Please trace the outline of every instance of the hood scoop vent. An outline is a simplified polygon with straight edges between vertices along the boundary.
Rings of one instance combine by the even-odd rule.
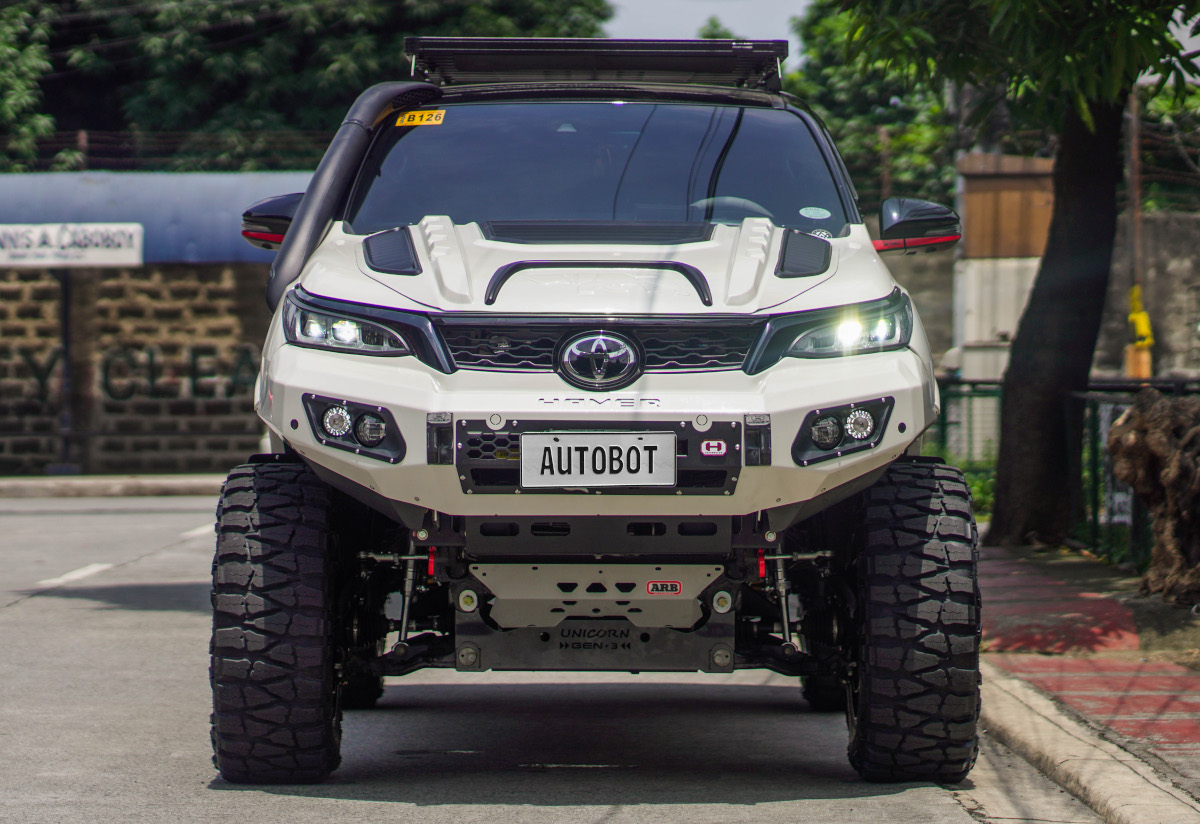
[[[363,253],[368,266],[375,271],[387,274],[412,276],[420,274],[422,270],[416,255],[408,227],[401,227],[370,236],[363,241]]]
[[[675,245],[708,241],[712,236],[714,225],[709,223],[691,222],[562,221],[489,221],[482,228],[484,237],[489,240],[509,243],[546,245],[559,244],[604,244]]]
[[[828,241],[803,232],[791,230],[785,236],[776,273],[779,278],[807,277],[823,274],[829,267],[831,259],[831,246]]]

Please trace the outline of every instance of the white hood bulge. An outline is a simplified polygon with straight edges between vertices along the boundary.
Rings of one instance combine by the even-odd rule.
[[[346,234],[341,224],[334,226],[306,266],[301,282],[313,294],[392,308],[460,312],[632,315],[659,314],[748,314],[767,311],[793,311],[854,303],[886,296],[895,285],[875,252],[864,226],[854,225],[849,236],[830,240],[832,252],[828,268],[820,275],[782,278],[775,275],[781,247],[788,230],[773,225],[768,218],[748,218],[739,225],[715,225],[708,240],[670,245],[591,243],[515,243],[486,239],[477,224],[454,225],[448,217],[430,216],[408,230],[421,271],[419,275],[390,275],[373,270],[367,263],[362,247],[365,236]],[[486,302],[489,284],[504,267],[515,269],[499,287],[492,286],[494,302]],[[705,305],[699,287],[685,274],[691,269],[711,293],[711,306]]]

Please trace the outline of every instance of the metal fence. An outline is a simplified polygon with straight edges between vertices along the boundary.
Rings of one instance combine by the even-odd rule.
[[[1084,421],[1081,468],[1083,475],[1083,517],[1075,517],[1075,537],[1086,542],[1098,554],[1115,563],[1129,563],[1141,572],[1148,563],[1153,542],[1151,520],[1144,506],[1128,485],[1114,477],[1112,457],[1107,448],[1109,430],[1132,402],[1133,396],[1140,387],[1115,387],[1105,390],[1096,387],[1075,397],[1084,403]]]
[[[936,453],[965,468],[993,468],[998,451],[999,427],[1000,384],[995,381],[943,381],[939,385],[942,404],[942,414],[929,433],[926,440]]]
[[[1171,381],[1093,383],[1087,392],[1075,396],[1072,401],[1084,405],[1078,501],[1073,502],[1073,537],[1113,563],[1128,563],[1140,571],[1148,564],[1153,543],[1152,525],[1148,512],[1130,488],[1113,476],[1113,462],[1106,445],[1110,428],[1146,384],[1168,394],[1200,394],[1200,383]],[[941,383],[942,414],[926,436],[925,451],[940,455],[964,470],[975,494],[977,510],[984,516],[990,514],[991,492],[999,443],[1001,386],[998,382],[972,381],[946,381]]]

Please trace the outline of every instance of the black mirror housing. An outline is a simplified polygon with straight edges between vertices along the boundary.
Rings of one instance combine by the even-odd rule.
[[[928,201],[911,198],[888,198],[880,207],[880,240],[873,241],[877,252],[901,251],[907,254],[912,254],[950,248],[962,238],[961,222],[956,212],[948,207]]]
[[[305,193],[295,193],[265,199],[250,206],[242,215],[242,235],[251,245],[270,251],[278,251],[300,203]]]

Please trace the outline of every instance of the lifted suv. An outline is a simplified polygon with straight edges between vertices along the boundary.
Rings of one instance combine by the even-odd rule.
[[[256,402],[275,449],[232,471],[219,501],[211,671],[215,764],[228,781],[319,782],[338,766],[342,709],[373,706],[384,679],[428,667],[482,670],[730,671],[756,667],[799,678],[812,708],[847,711],[850,763],[868,780],[962,780],[977,756],[979,607],[976,536],[968,488],[958,471],[919,454],[920,437],[936,418],[940,402],[921,320],[877,253],[947,248],[960,237],[956,214],[935,204],[897,198],[884,203],[879,241],[867,235],[846,170],[821,122],[778,88],[784,42],[407,39],[417,82],[384,83],[363,92],[336,135],[306,192],[260,202],[244,214],[244,236],[278,253],[267,292],[275,315],[265,344]]]

